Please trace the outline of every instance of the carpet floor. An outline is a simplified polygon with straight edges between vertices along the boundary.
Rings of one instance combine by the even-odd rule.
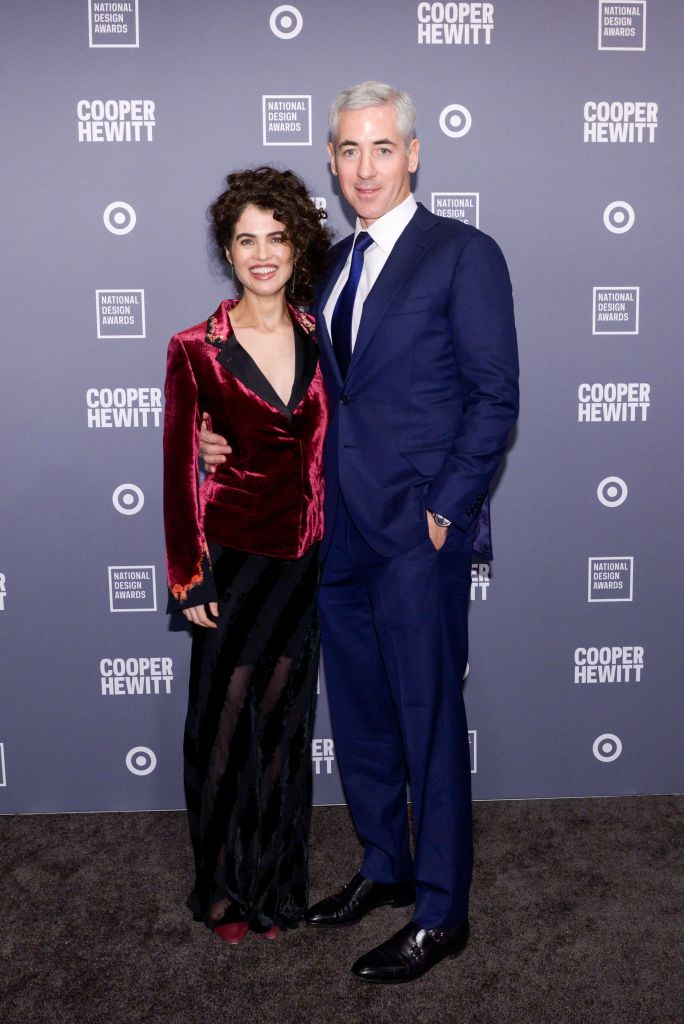
[[[302,927],[270,943],[251,935],[238,947],[228,947],[191,918],[183,904],[191,878],[191,859],[183,813],[153,813],[0,817],[2,933],[0,937],[0,1020],[5,1024],[310,1024],[399,1024],[428,1021],[479,1024],[683,1024],[681,934],[683,896],[681,842],[684,801],[681,797],[657,797],[479,803],[475,805],[476,864],[471,907],[471,941],[465,953],[455,961],[445,961],[421,980],[402,986],[367,986],[353,978],[348,969],[355,958],[396,930],[410,917],[410,910],[380,909],[356,926],[332,932]],[[311,900],[318,899],[346,881],[358,865],[359,849],[345,807],[315,808],[311,844]]]

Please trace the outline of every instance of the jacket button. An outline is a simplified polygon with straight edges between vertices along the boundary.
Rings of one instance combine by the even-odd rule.
[[[340,398],[340,404],[343,405],[348,405],[351,400],[351,397],[347,394],[342,394]]]

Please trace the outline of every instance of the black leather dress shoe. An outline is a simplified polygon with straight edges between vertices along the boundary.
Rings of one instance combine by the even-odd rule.
[[[358,873],[339,892],[315,904],[306,911],[304,918],[307,923],[314,925],[333,927],[349,925],[357,922],[369,912],[381,906],[404,907],[410,905],[416,900],[413,882],[395,883],[379,883],[364,878]]]
[[[352,972],[362,981],[380,983],[400,983],[410,981],[420,977],[445,958],[458,956],[466,947],[469,934],[469,924],[467,920],[457,929],[424,929],[414,922],[409,923],[388,940],[361,957],[352,967]]]

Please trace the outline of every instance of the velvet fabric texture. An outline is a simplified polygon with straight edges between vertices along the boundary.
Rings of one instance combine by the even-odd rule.
[[[308,839],[311,809],[311,740],[318,662],[319,633],[316,604],[319,567],[317,543],[298,559],[275,559],[211,545],[210,549],[219,608],[217,629],[194,627],[188,709],[184,738],[185,793],[197,876],[188,904],[195,918],[214,928],[215,924],[246,920],[253,931],[295,927],[306,908]]]
[[[322,444],[329,417],[318,359],[313,318],[288,306],[295,333],[295,382],[288,404],[282,402],[234,334],[228,313],[238,300],[223,301],[211,318],[174,336],[169,343],[165,392],[164,446],[164,510],[170,611],[217,600],[208,548],[209,542],[235,549],[278,558],[298,558],[322,537],[323,528]],[[226,438],[234,450],[225,463],[198,486],[198,434],[203,412],[209,412],[212,429]]]

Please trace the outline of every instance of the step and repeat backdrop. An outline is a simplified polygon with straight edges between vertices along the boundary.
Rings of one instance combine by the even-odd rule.
[[[0,812],[175,808],[183,806],[181,747],[190,647],[187,629],[166,617],[161,497],[161,435],[166,344],[172,333],[207,317],[233,289],[209,255],[205,210],[230,170],[266,162],[300,171],[341,238],[354,222],[327,167],[327,104],[341,88],[372,77],[407,89],[416,103],[423,158],[415,182],[416,197],[437,214],[473,223],[498,239],[508,260],[515,289],[522,367],[522,417],[492,503],[495,562],[472,566],[471,651],[466,687],[475,798],[488,799],[673,792],[682,789],[682,387],[681,170],[683,155],[681,65],[684,11],[679,0],[494,0],[490,2],[410,2],[406,0],[297,0],[296,4],[218,0],[62,0],[54,4],[5,0],[3,19],[4,100],[2,463],[0,573]],[[317,804],[343,802],[322,673],[312,760]]]

